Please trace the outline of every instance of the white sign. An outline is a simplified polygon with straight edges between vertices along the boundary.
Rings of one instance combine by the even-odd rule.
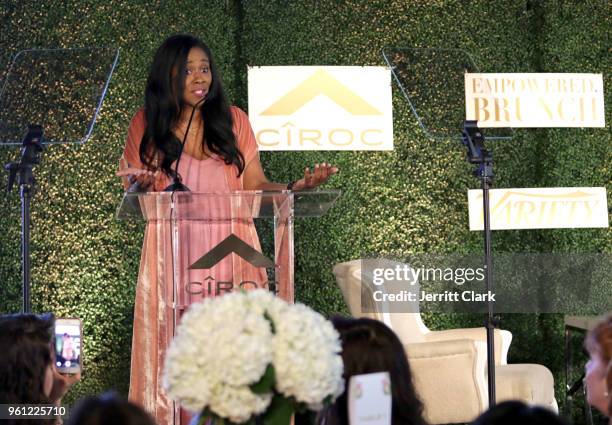
[[[348,393],[348,403],[349,425],[391,425],[392,421],[392,402],[390,377],[388,372],[381,372],[368,374],[355,375],[350,378]]]
[[[478,120],[478,126],[482,128],[493,127],[605,127],[605,118],[602,74],[532,73],[501,73],[497,74],[465,73],[465,84],[466,120]]]
[[[264,151],[329,150],[393,150],[393,125],[390,69],[382,67],[287,66],[271,66],[267,67],[249,67],[248,72],[248,112],[260,150]]]
[[[581,188],[569,188],[538,188],[516,189],[493,189],[489,191],[491,226],[492,230],[559,228],[608,228],[608,212],[606,192],[605,187]],[[483,199],[481,190],[468,190],[469,221],[470,230],[484,230],[483,209]]]

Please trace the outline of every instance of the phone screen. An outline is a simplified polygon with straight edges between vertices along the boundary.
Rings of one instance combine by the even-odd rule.
[[[81,343],[82,339],[81,330],[81,321],[78,319],[56,319],[55,330],[55,340],[56,362],[57,369],[61,373],[78,373],[81,369]]]

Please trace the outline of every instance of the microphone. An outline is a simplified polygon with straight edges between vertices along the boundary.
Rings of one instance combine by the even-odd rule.
[[[181,146],[177,160],[175,166],[173,181],[169,186],[164,189],[164,191],[175,192],[185,192],[190,190],[187,186],[182,183],[182,179],[178,172],[178,168],[188,134],[197,106],[205,101],[206,97],[202,97],[193,107],[184,136],[182,141]]]

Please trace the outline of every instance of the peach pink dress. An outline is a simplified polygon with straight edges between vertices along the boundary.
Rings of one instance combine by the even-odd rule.
[[[164,257],[163,253],[168,251],[171,241],[171,235],[169,222],[148,222],[145,232],[135,302],[129,398],[153,415],[159,425],[172,424],[174,420],[173,404],[162,388],[164,354],[172,338],[174,316],[171,302],[173,294],[170,259]],[[213,225],[204,223],[182,223],[179,228],[181,250],[180,267],[184,269],[232,233],[260,251],[259,242],[252,221],[248,223],[221,223]],[[243,189],[242,176],[238,178],[236,167],[227,165],[217,157],[200,160],[184,154],[179,165],[179,171],[184,183],[194,192],[228,192]],[[231,254],[217,264],[211,272],[217,280],[240,282],[250,280],[262,287],[267,279],[264,269],[255,268],[238,256]],[[246,114],[237,107],[231,107],[233,126],[239,148],[244,156],[246,166],[258,155],[257,144]],[[131,121],[120,167],[131,167],[144,168],[139,158],[139,146],[145,127],[144,109],[140,109]],[[196,302],[206,296],[215,296],[214,292],[203,292],[186,296],[185,304]],[[154,191],[162,191],[169,184],[168,177],[162,176],[155,182]],[[205,274],[200,270],[190,270],[189,281],[202,281]],[[229,215],[231,211],[229,203],[222,202],[214,207]],[[293,294],[279,294],[283,299]]]

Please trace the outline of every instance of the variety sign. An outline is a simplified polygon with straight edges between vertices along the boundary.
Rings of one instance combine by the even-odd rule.
[[[493,189],[489,191],[491,226],[492,230],[558,228],[603,228],[608,227],[608,214],[606,190],[603,186],[592,188],[538,188],[516,189]],[[483,230],[484,226],[483,215],[483,199],[481,190],[468,190],[469,221],[470,230]]]
[[[249,117],[253,127],[260,150],[393,150],[393,126],[390,70],[383,67],[282,66],[250,67],[248,73]]]
[[[602,74],[530,73],[471,74],[467,72],[465,79],[466,120],[478,120],[478,126],[482,128],[493,127],[605,127]]]

